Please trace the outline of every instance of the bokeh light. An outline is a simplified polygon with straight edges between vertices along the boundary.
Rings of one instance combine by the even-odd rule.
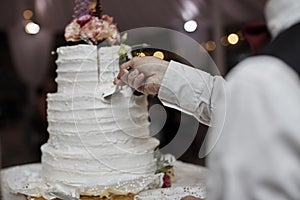
[[[190,21],[185,22],[184,27],[185,31],[190,32],[194,32],[196,30],[198,25],[196,21],[192,20],[188,20]]]
[[[25,10],[23,13],[23,15],[24,19],[28,20],[32,18],[33,16],[33,12],[30,10]]]
[[[214,51],[216,48],[216,43],[213,41],[207,41],[204,46],[207,51]]]
[[[156,51],[153,55],[155,57],[162,59],[164,59],[164,53],[160,51]]]
[[[221,44],[224,46],[228,46],[229,44],[227,37],[228,36],[223,36],[220,40]]]
[[[33,22],[28,22],[30,23],[27,23],[25,27],[25,31],[26,33],[34,35],[34,34],[38,34],[40,30],[40,26],[37,24]]]
[[[237,34],[234,33],[230,34],[227,38],[227,39],[229,43],[230,44],[234,45],[238,43],[239,41],[239,36]]]
[[[141,52],[136,54],[138,55],[136,56],[141,57],[145,57],[146,56],[145,53]]]

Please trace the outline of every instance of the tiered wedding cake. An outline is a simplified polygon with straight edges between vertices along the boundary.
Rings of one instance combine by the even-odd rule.
[[[156,168],[156,162],[154,156],[154,150],[158,145],[158,141],[153,138],[149,138],[147,102],[146,96],[134,96],[131,88],[126,87],[109,97],[101,98],[102,93],[114,87],[112,83],[119,69],[118,60],[118,54],[119,46],[103,47],[99,49],[99,56],[97,56],[97,46],[91,45],[77,45],[58,48],[57,73],[58,93],[48,94],[48,119],[49,125],[48,129],[50,136],[48,142],[42,146],[42,154],[43,175],[47,183],[58,188],[64,185],[110,185],[147,175],[155,174]],[[98,57],[100,61],[98,69]]]
[[[132,184],[138,184],[140,188],[146,187],[145,180],[153,178],[158,166],[153,152],[159,143],[156,139],[150,137],[147,104],[147,96],[135,96],[133,90],[127,86],[121,87],[113,85],[113,81],[119,71],[119,58],[120,52],[130,52],[130,47],[123,45],[118,45],[99,48],[96,44],[101,40],[106,39],[111,43],[118,42],[119,35],[111,17],[94,13],[92,14],[79,15],[66,28],[65,36],[68,41],[84,40],[92,44],[83,44],[61,47],[57,51],[58,57],[57,62],[57,79],[58,89],[57,93],[49,94],[47,99],[48,107],[48,123],[49,141],[41,147],[42,153],[42,176],[51,191],[56,191],[75,196],[83,195],[92,196],[107,196],[117,194],[124,194],[136,191]],[[75,13],[82,13],[82,5],[87,6],[89,1],[77,1]]]

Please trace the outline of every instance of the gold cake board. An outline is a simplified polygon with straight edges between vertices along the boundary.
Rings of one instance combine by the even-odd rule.
[[[113,196],[109,198],[92,197],[84,196],[80,197],[80,200],[132,200],[134,199],[134,195],[128,195],[126,196]],[[35,198],[33,198],[31,197],[27,199],[36,200],[45,200],[44,198],[38,197],[33,197]],[[62,200],[57,198],[55,199],[52,200]]]

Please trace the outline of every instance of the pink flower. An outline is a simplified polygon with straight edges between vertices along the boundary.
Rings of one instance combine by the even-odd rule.
[[[91,20],[86,23],[81,29],[80,34],[83,38],[86,38],[90,40],[95,43],[100,39],[101,41],[101,38],[99,38],[98,33],[101,32],[101,27],[102,23],[99,19],[99,18],[92,16]]]
[[[80,34],[81,36],[90,40],[94,43],[96,44],[100,41],[102,41],[106,39],[108,39],[108,42],[113,44],[117,42],[118,41],[119,33],[117,29],[116,25],[110,23],[110,21],[108,21],[92,16],[92,17],[81,29]],[[109,20],[111,20],[110,17]]]
[[[90,15],[84,15],[72,21],[66,28],[65,33],[65,37],[67,41],[78,41],[81,39],[89,40],[95,44],[107,39],[107,42],[112,45],[115,44],[120,43],[120,37],[119,32],[116,25],[113,22],[113,17],[107,16],[109,15],[103,15],[100,20],[98,17]]]
[[[70,24],[66,26],[65,31],[65,35],[64,35],[67,41],[74,41],[72,42],[80,41],[80,25],[75,21],[77,20],[73,20]]]

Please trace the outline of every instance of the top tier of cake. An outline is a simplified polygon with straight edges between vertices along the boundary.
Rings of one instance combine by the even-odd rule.
[[[57,49],[58,57],[56,62],[58,67],[57,70],[57,76],[56,81],[58,84],[58,93],[78,93],[93,92],[99,90],[99,87],[103,88],[107,88],[113,87],[112,82],[118,73],[119,71],[119,57],[118,53],[120,46],[104,47],[98,48],[94,45],[76,45],[74,46],[61,47]],[[126,46],[127,50],[130,51],[130,47]]]

